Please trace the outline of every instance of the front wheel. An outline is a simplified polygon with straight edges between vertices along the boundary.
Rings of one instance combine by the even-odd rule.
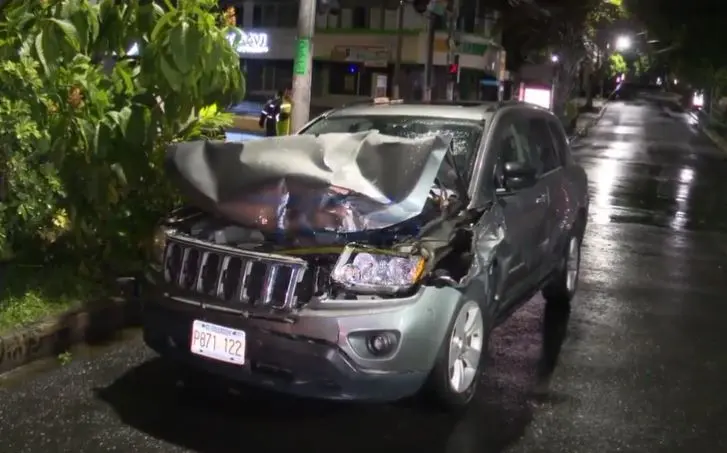
[[[480,372],[483,361],[483,354],[487,354],[489,332],[485,327],[482,310],[477,302],[473,301],[461,302],[452,321],[447,335],[438,355],[426,386],[426,390],[440,408],[451,411],[466,407],[473,400],[480,378]]]

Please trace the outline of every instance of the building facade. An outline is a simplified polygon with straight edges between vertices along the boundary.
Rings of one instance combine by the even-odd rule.
[[[390,1],[391,9],[384,0],[368,3],[342,2],[345,6],[338,15],[318,15],[313,43],[313,106],[328,107],[358,99],[391,94],[397,42],[397,1]],[[241,31],[238,49],[246,75],[248,92],[251,97],[268,96],[277,90],[291,85],[295,50],[298,3],[294,1],[270,0],[236,1],[238,27]],[[496,14],[480,6],[484,1],[471,3],[471,10],[463,10],[458,48],[460,71],[459,95],[464,99],[476,99],[482,95],[483,80],[501,80],[504,76],[505,54],[499,45],[500,39],[495,32]],[[404,12],[401,96],[405,98],[419,98],[421,94],[426,57],[428,20],[406,4]],[[436,25],[437,31],[434,44],[434,87],[433,98],[445,98],[449,43],[444,20]]]

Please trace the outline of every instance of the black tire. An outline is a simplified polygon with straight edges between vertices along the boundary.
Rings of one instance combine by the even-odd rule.
[[[578,287],[578,282],[580,275],[581,249],[582,244],[583,232],[582,222],[580,220],[572,229],[570,234],[563,248],[563,257],[553,277],[550,281],[542,290],[543,297],[549,302],[557,303],[569,303],[574,297]],[[575,283],[571,286],[568,282],[568,270],[573,268],[569,265],[575,260],[576,272]],[[573,247],[575,247],[576,254],[575,259],[573,256]]]
[[[450,343],[457,317],[467,304],[466,300],[460,300],[448,327],[447,333],[441,345],[433,368],[422,390],[422,394],[429,407],[451,413],[461,412],[468,407],[474,398],[481,379],[481,375],[489,358],[489,341],[493,323],[487,314],[486,306],[480,305],[483,324],[482,345],[478,364],[475,373],[475,378],[467,389],[461,392],[455,391],[450,384],[449,375],[449,351]],[[490,282],[496,281],[494,271],[490,270]],[[492,283],[488,287],[493,288]],[[495,295],[488,295],[489,298]]]

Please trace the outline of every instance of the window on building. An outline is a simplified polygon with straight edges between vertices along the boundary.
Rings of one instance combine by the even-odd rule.
[[[290,60],[279,60],[275,61],[269,60],[249,59],[241,62],[246,79],[246,84],[247,92],[251,94],[263,91],[269,93],[288,88],[292,88],[293,70],[293,62]]]
[[[262,27],[263,25],[263,9],[261,5],[254,5],[253,9],[252,26],[253,28]]]
[[[336,95],[356,95],[359,81],[359,68],[355,65],[344,63],[334,63],[330,65],[329,76],[329,93]]]
[[[264,90],[264,68],[265,60],[254,60],[252,59],[244,61],[246,82],[246,89],[248,92]]]
[[[297,23],[298,13],[298,5],[294,3],[285,3],[279,5],[278,12],[278,22],[277,26],[284,28],[292,28],[296,27]]]
[[[352,28],[360,29],[364,28],[368,28],[368,17],[369,9],[362,7],[355,7],[352,11],[352,19],[351,17],[352,24]]]
[[[275,73],[274,78],[274,85],[272,89],[277,90],[283,90],[287,88],[292,88],[293,70],[293,61],[287,60],[277,61],[274,64],[274,69]]]
[[[263,79],[262,90],[270,91],[275,90],[275,67],[271,65],[264,65],[262,68],[263,75]]]
[[[316,97],[325,95],[324,94],[325,89],[324,84],[324,77],[312,77],[312,95]],[[314,61],[312,71],[313,69],[313,74],[321,74],[323,70],[322,63]]]
[[[379,73],[383,71],[365,67],[361,64],[339,63],[332,63],[329,72],[329,93],[335,95],[372,96],[373,75],[375,71]]]
[[[464,2],[461,6],[460,14],[461,20],[461,28],[463,32],[468,33],[474,33],[475,29],[477,9],[477,5],[472,2]]]
[[[278,19],[277,14],[277,5],[273,4],[274,5],[264,5],[263,10],[262,17],[263,15],[262,26],[265,27],[273,27],[277,26]]]

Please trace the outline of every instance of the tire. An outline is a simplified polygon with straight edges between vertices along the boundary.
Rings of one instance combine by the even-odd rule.
[[[422,390],[429,406],[448,412],[458,412],[467,408],[474,398],[481,378],[481,373],[489,356],[488,346],[492,324],[478,302],[470,300],[461,300],[455,311],[429,377]],[[452,372],[454,368],[460,373],[464,373],[463,385],[455,387]],[[462,352],[462,359],[450,360],[454,354],[459,356]],[[473,333],[480,331],[474,335],[463,335],[462,330]],[[495,281],[494,273],[490,272],[490,282]],[[450,366],[451,362],[455,362],[455,368]]]
[[[578,282],[580,275],[581,249],[583,233],[582,227],[578,224],[573,229],[564,247],[563,258],[551,281],[542,290],[543,297],[549,302],[560,303],[569,303],[573,298],[577,290]]]

